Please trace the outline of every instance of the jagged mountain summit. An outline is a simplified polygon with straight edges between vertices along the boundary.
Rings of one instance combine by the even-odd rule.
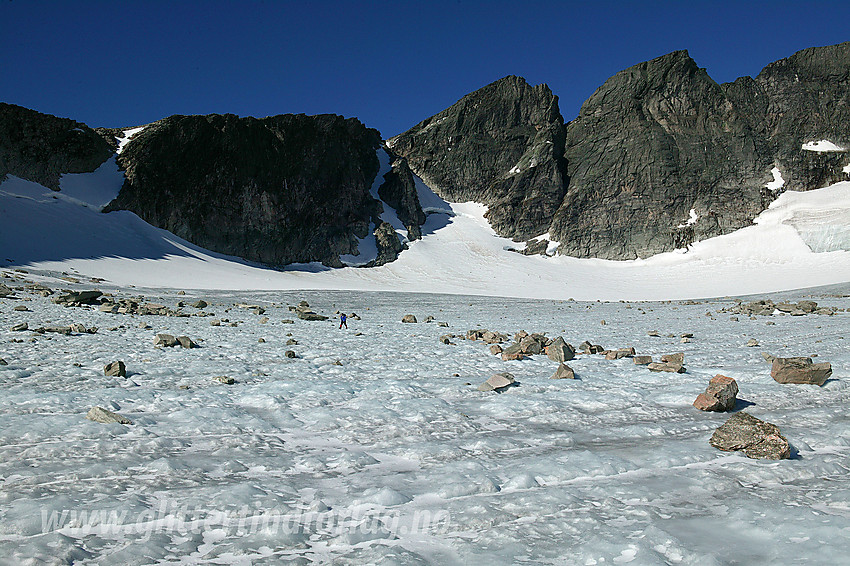
[[[509,76],[466,96],[453,106],[388,141],[392,151],[408,159],[411,168],[445,198],[471,199],[490,205],[490,222],[498,234],[520,240],[545,234],[559,243],[558,252],[569,256],[628,260],[680,248],[693,242],[746,227],[783,189],[810,190],[848,178],[846,148],[850,146],[850,42],[836,46],[808,49],[766,67],[755,79],[747,77],[720,86],[682,50],[628,68],[609,79],[586,101],[576,119],[565,124],[557,108],[557,100],[545,85],[531,87],[522,79]],[[819,148],[805,144],[827,139],[837,151],[810,151]]]
[[[419,202],[419,179],[446,201],[486,204],[486,218],[497,234],[526,244],[522,252],[621,260],[648,257],[746,227],[784,191],[818,189],[850,177],[850,43],[808,49],[766,66],[759,75],[719,85],[682,50],[625,69],[609,79],[585,102],[575,120],[564,122],[556,97],[546,85],[530,86],[522,77],[508,76],[467,95],[447,109],[382,144],[381,135],[354,118],[284,114],[260,119],[230,115],[172,116],[135,130],[92,128],[78,122],[0,103],[0,181],[12,175],[58,191],[64,174],[94,171],[113,158],[124,184],[104,212],[129,210],[150,224],[207,249],[275,266],[316,261],[328,266],[378,266],[395,260],[408,243],[422,237],[428,210]]]

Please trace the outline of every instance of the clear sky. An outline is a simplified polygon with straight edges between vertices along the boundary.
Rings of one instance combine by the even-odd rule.
[[[99,126],[137,126],[173,114],[231,113],[258,117],[283,113],[334,113],[355,117],[389,138],[454,103],[464,95],[506,75],[523,75],[531,84],[547,83],[559,97],[561,111],[567,121],[577,114],[582,102],[611,75],[629,66],[683,48],[719,83],[758,73],[763,66],[804,48],[850,41],[850,1],[692,2],[533,2],[475,2],[467,0],[420,2],[366,2],[74,1],[0,0],[0,100]]]

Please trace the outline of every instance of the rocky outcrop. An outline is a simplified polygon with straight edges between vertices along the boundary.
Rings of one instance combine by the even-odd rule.
[[[546,85],[531,86],[521,77],[509,76],[469,94],[449,108],[415,126],[406,132],[387,141],[387,145],[393,153],[406,159],[411,169],[444,199],[460,202],[473,200],[489,206],[487,218],[498,233],[519,240],[526,240],[546,232],[564,194],[564,130],[557,99]]]
[[[259,119],[231,115],[173,116],[144,128],[117,158],[120,166],[125,169],[126,180],[119,195],[104,211],[130,210],[148,222],[208,249],[272,265],[316,261],[341,267],[339,256],[357,252],[357,239],[369,236],[370,223],[380,224],[381,205],[369,193],[379,167],[376,151],[380,141],[379,133],[354,120],[335,115],[282,115]]]
[[[59,191],[59,179],[63,173],[82,173],[94,171],[112,155],[113,150],[110,144],[96,132],[84,124],[70,119],[56,117],[11,104],[0,103],[0,183],[10,174]]]
[[[383,176],[384,180],[378,190],[380,199],[395,210],[400,221],[404,224],[408,231],[408,239],[412,241],[421,238],[421,225],[425,223],[426,218],[419,201],[413,175],[405,159],[397,158],[392,163],[392,169]]]

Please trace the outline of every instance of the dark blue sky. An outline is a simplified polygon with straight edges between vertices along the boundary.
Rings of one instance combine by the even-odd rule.
[[[636,63],[683,48],[719,83],[758,73],[763,66],[804,48],[850,41],[850,1],[839,2],[474,2],[463,0],[440,2],[165,2],[0,0],[0,100],[85,122],[91,126],[134,126],[175,114],[233,113],[258,117],[282,113],[334,113],[357,117],[389,138],[455,102],[461,96],[509,74],[524,76],[532,84],[546,82],[560,98],[561,112],[568,121],[576,115],[582,102],[612,74]]]

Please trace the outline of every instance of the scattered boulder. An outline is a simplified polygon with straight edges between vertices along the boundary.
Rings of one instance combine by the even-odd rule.
[[[187,349],[198,348],[198,345],[187,336],[178,336],[176,339],[180,346]]]
[[[199,299],[191,305],[194,308],[199,309],[203,309],[205,308],[209,305],[206,301]]]
[[[53,303],[65,306],[72,306],[91,305],[96,304],[97,300],[104,294],[100,291],[93,290],[87,291],[67,292],[53,299]]]
[[[13,311],[20,312],[31,312],[29,308],[27,306],[23,305],[18,305],[13,308]]]
[[[95,422],[107,424],[114,423],[125,424],[130,425],[134,423],[131,420],[121,415],[98,406],[97,406],[90,409],[86,414],[86,418]]]
[[[588,341],[584,341],[579,345],[579,349],[585,354],[599,354],[605,351],[603,347],[599,345],[593,345]]]
[[[478,387],[478,391],[492,391],[501,392],[516,383],[512,374],[506,372],[504,373],[498,373],[493,375]]]
[[[653,337],[660,337],[660,333],[657,331],[653,330],[648,332],[648,336]]]
[[[684,357],[684,353],[678,353],[662,355],[661,361],[667,363],[683,365]]]
[[[634,356],[633,360],[634,360],[635,365],[647,365],[652,363],[652,356],[642,355]]]
[[[560,363],[557,369],[550,379],[575,379],[575,375],[574,370],[565,364],[564,363]]]
[[[0,359],[0,366],[7,366],[8,364],[8,363],[5,359],[1,358]]]
[[[288,358],[296,358],[296,353],[292,350],[287,350],[284,355]]]
[[[327,320],[328,316],[321,315],[316,313],[310,309],[309,304],[305,301],[301,301],[297,307],[289,307],[291,311],[294,311],[299,319],[307,321],[320,321]],[[256,306],[251,306],[255,308],[261,308]]]
[[[654,362],[647,365],[648,369],[657,372],[664,372],[683,373],[687,370],[683,367],[684,353],[676,353],[661,356],[661,362]]]
[[[439,339],[441,343],[448,345],[452,345],[451,339],[455,336],[450,334],[445,334],[447,335],[441,335]]]
[[[533,334],[522,339],[519,344],[523,353],[527,355],[533,355],[542,353],[543,349],[543,344],[547,340],[541,335],[537,334]]]
[[[562,363],[571,360],[575,358],[575,350],[573,346],[565,342],[563,338],[559,336],[552,341],[545,349],[548,358],[553,361]]]
[[[293,345],[298,345],[298,342],[294,339],[291,338],[286,341],[286,345],[288,346]]]
[[[430,323],[435,321],[436,320],[435,317],[429,315],[429,316],[426,317],[424,321],[426,323]]]
[[[634,347],[624,349],[610,350],[604,353],[607,360],[615,360],[633,356],[636,354]]]
[[[498,355],[502,353],[503,349],[500,345],[496,344],[492,344],[490,347],[490,353],[494,355]]]
[[[828,362],[814,364],[811,358],[807,357],[794,357],[790,358],[775,358],[772,363],[771,376],[777,383],[787,384],[811,384],[822,386],[832,373],[831,364]]]
[[[776,357],[772,355],[767,352],[762,352],[762,356],[765,360],[767,363],[772,365]]]
[[[709,384],[706,390],[697,397],[693,404],[696,408],[704,411],[723,412],[733,410],[736,402],[736,397],[738,390],[736,381],[732,378],[719,374],[710,380]]]
[[[759,343],[757,339],[753,338],[752,338],[750,339],[749,339],[746,345],[748,347],[755,347],[759,346]]]
[[[176,338],[169,334],[157,334],[154,340],[154,346],[171,347],[177,346],[178,342]]]
[[[449,327],[449,324],[446,322],[442,321],[438,321],[437,325],[439,326],[437,327]]]
[[[24,322],[13,325],[10,330],[16,332],[22,331],[24,331],[28,330],[28,323]]]
[[[56,334],[71,335],[71,326],[48,326],[38,330],[40,330],[43,332],[58,333]]]
[[[407,323],[417,323],[417,320],[415,316],[411,314],[406,314],[408,315],[404,315],[400,322]]]
[[[235,379],[231,377],[222,375],[223,376],[217,376],[213,377],[213,380],[226,385],[231,385],[236,383]]]
[[[104,366],[104,375],[109,376],[126,377],[126,367],[124,361],[114,361]]]
[[[503,361],[518,360],[522,360],[525,356],[519,343],[514,343],[506,348],[501,354],[501,358]]]
[[[747,457],[757,459],[785,459],[790,458],[790,446],[787,440],[781,435],[778,427],[754,417],[743,411],[733,415],[714,432],[709,442],[713,447],[726,451],[742,451]]]

